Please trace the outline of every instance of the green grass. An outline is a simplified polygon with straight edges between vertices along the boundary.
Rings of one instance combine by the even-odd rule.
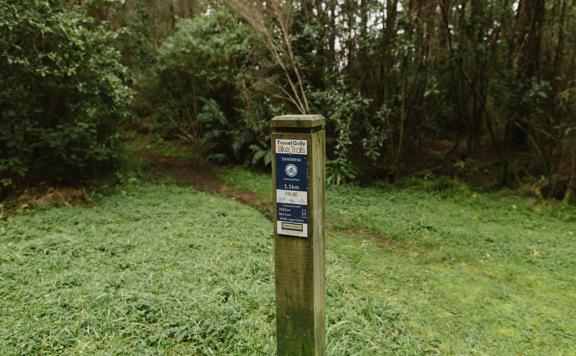
[[[139,186],[125,186],[93,206],[49,208],[35,213],[11,217],[1,225],[0,250],[0,350],[5,354],[51,352],[82,353],[127,353],[134,354],[171,352],[189,354],[271,354],[275,351],[271,223],[255,210],[226,199],[175,186],[149,183]],[[407,331],[383,296],[377,293],[367,293],[357,281],[358,275],[346,259],[335,258],[330,261],[330,279],[334,281],[328,294],[333,311],[330,316],[333,325],[329,330],[331,354],[397,348],[419,353],[426,344]]]
[[[269,235],[265,220],[255,211],[220,198],[168,185],[146,185],[142,187],[131,186],[105,199],[93,207],[57,208],[11,218],[3,225],[0,249],[0,348],[4,353],[39,352],[43,351],[136,353],[166,351],[193,353],[232,352],[254,348],[269,352],[272,339],[269,324],[273,316],[269,267]]]
[[[46,353],[183,354],[274,354],[275,344],[271,223],[254,209],[220,197],[169,184],[128,182],[91,205],[76,207],[53,207],[0,220],[0,354]],[[328,190],[327,268],[327,342],[329,355],[421,354],[432,353],[465,354],[572,354],[576,338],[576,214],[573,209],[511,197],[475,193],[454,184],[419,183],[415,186],[333,187]],[[271,190],[270,176],[237,169],[220,171],[220,177],[228,183],[270,196]],[[372,238],[376,233],[393,241],[388,247],[380,247]]]
[[[399,313],[399,318],[410,332],[441,353],[458,354],[573,354],[576,341],[576,210],[548,202],[529,201],[525,198],[476,193],[452,182],[441,180],[432,182],[408,182],[400,186],[382,186],[373,188],[345,187],[330,187],[327,194],[328,224],[327,240],[328,259],[343,258],[358,272],[362,271],[361,288],[371,295],[377,293]],[[220,172],[221,178],[229,183],[258,192],[270,192],[270,177],[237,170]],[[375,234],[393,241],[388,248],[377,247],[372,238]]]

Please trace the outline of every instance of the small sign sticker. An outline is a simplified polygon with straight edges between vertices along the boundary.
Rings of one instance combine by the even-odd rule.
[[[276,210],[277,234],[301,237],[308,237],[308,194],[307,190],[308,184],[308,154],[307,140],[276,139],[275,144],[276,148],[275,152],[276,174]]]

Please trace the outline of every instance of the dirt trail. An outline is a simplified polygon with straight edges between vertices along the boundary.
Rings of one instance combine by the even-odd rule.
[[[212,193],[236,200],[242,204],[256,208],[260,212],[268,219],[272,221],[273,209],[271,201],[258,195],[253,192],[232,187],[219,180],[214,173],[214,167],[208,165],[195,163],[184,158],[173,157],[160,154],[147,149],[140,149],[133,152],[139,157],[146,159],[152,166],[154,173],[161,175],[166,175],[174,179],[177,184],[184,186],[191,186],[200,191]],[[380,247],[385,248],[391,247],[395,245],[392,240],[377,233],[364,231],[352,228],[336,228],[351,236],[360,237],[370,239],[376,242]]]
[[[203,164],[198,164],[184,158],[173,157],[160,154],[147,149],[138,149],[134,154],[147,160],[152,166],[155,173],[166,175],[174,179],[177,184],[185,186],[192,186],[197,190],[221,195],[235,200],[241,203],[255,208],[270,220],[272,219],[273,208],[270,201],[252,192],[235,188],[225,184],[216,177],[213,167]]]

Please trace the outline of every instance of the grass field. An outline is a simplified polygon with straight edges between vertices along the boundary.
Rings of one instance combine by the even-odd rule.
[[[576,347],[576,210],[548,202],[530,201],[524,198],[475,193],[449,180],[437,180],[430,182],[406,182],[401,186],[383,186],[372,188],[346,187],[329,187],[328,192],[328,259],[341,258],[346,260],[361,277],[358,282],[368,296],[376,296],[379,303],[386,302],[398,314],[404,328],[425,343],[425,349],[452,354],[575,354]],[[242,170],[221,172],[221,178],[231,184],[258,192],[269,192],[269,176],[252,174]],[[329,272],[329,286],[338,284],[338,277]]]
[[[221,197],[158,181],[131,182],[118,187],[93,203],[75,207],[55,207],[9,217],[0,222],[0,349],[2,354],[44,353],[185,354],[274,354],[275,348],[271,223],[255,209]],[[576,210],[549,203],[531,202],[522,198],[475,193],[448,181],[365,188],[355,187],[330,187],[328,194],[327,269],[327,342],[329,355],[422,354],[572,354],[576,343]],[[234,169],[221,171],[218,176],[228,184],[262,194],[271,194],[270,176]]]

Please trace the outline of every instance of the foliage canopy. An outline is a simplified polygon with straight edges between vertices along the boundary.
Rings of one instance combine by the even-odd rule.
[[[119,139],[118,125],[128,114],[128,107],[132,94],[128,86],[130,76],[127,68],[120,63],[120,53],[112,46],[115,34],[95,24],[92,19],[80,11],[67,8],[62,1],[46,0],[35,1],[17,0],[0,0],[0,9],[0,97],[0,180],[4,187],[26,180],[61,180],[85,178],[97,175],[101,170],[109,168],[117,156]]]
[[[138,94],[134,107],[147,128],[165,138],[180,138],[210,160],[265,167],[270,161],[267,121],[277,114],[313,112],[327,117],[328,176],[331,183],[383,178],[393,180],[410,172],[467,177],[481,175],[493,185],[516,185],[531,182],[541,194],[570,199],[576,190],[576,42],[576,0],[476,0],[430,1],[393,0],[261,1],[229,0],[219,1],[183,0],[166,2],[156,0],[2,1],[2,71],[6,72],[1,107],[4,123],[21,116],[34,123],[5,136],[28,138],[11,144],[27,154],[4,154],[0,168],[5,179],[36,171],[30,147],[55,139],[65,166],[82,171],[112,154],[91,148],[69,155],[74,140],[60,129],[48,139],[31,137],[54,126],[51,117],[58,117],[58,124],[81,131],[84,138],[115,125],[129,96],[126,85],[126,69],[118,64],[119,54],[107,45],[114,41],[122,60],[136,73]],[[113,147],[99,134],[99,147]],[[43,90],[30,83],[42,83]],[[74,119],[89,125],[76,125]],[[86,119],[90,116],[109,119]]]
[[[576,7],[573,0],[469,1],[347,1],[297,2],[274,0],[259,2],[229,0],[196,7],[205,9],[190,15],[174,9],[174,15],[189,18],[177,21],[174,32],[169,32],[158,53],[161,63],[170,60],[170,68],[160,64],[158,87],[167,83],[162,76],[171,73],[172,99],[159,116],[161,124],[175,117],[183,118],[182,112],[196,106],[188,117],[188,131],[217,147],[237,147],[233,150],[215,149],[232,161],[266,163],[261,152],[267,149],[266,121],[277,112],[310,112],[324,114],[328,120],[329,179],[336,183],[362,178],[394,178],[412,171],[432,168],[428,162],[440,160],[440,174],[448,170],[459,174],[475,160],[494,173],[495,183],[505,185],[540,179],[541,186],[551,194],[570,193],[567,187],[574,184],[574,135],[576,123],[575,38],[570,35],[576,27]],[[221,111],[209,126],[201,123],[199,113],[207,99],[211,111]],[[207,4],[200,1],[187,1],[196,4]]]

